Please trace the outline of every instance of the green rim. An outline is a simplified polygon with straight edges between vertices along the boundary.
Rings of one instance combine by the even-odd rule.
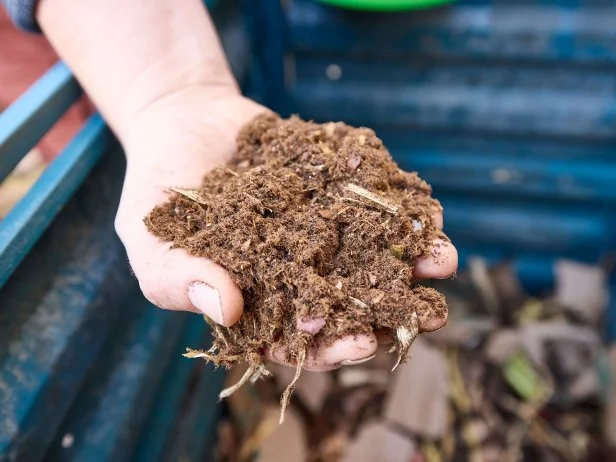
[[[384,11],[395,11],[426,8],[452,3],[455,0],[319,0],[320,2],[340,7],[361,10]]]

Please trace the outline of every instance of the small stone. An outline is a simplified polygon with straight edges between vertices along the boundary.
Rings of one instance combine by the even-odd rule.
[[[359,154],[355,152],[351,152],[348,156],[347,162],[347,166],[351,171],[355,171],[359,166],[360,165],[362,160],[360,155]]]
[[[63,437],[61,441],[61,445],[63,449],[68,449],[72,447],[74,443],[74,435],[70,433],[66,433]]]

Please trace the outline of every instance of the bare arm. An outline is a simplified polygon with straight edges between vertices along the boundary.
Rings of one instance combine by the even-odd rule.
[[[122,138],[137,115],[148,106],[163,98],[196,85],[211,87],[213,91],[238,91],[219,42],[218,37],[204,5],[200,0],[41,0],[36,13],[41,28],[63,60],[71,67],[78,79],[117,135]]]
[[[72,69],[122,143],[128,160],[124,186],[115,224],[143,293],[154,304],[165,309],[201,312],[220,324],[232,325],[238,321],[243,309],[242,293],[222,267],[206,259],[191,256],[154,237],[145,227],[143,219],[154,206],[166,200],[168,186],[197,187],[204,173],[229,160],[235,151],[235,139],[241,127],[266,109],[241,96],[222,51],[216,32],[201,0],[40,0],[36,16],[40,26],[59,54]],[[376,342],[373,335],[341,339],[329,346],[312,350],[305,366],[315,370],[326,370],[364,360],[374,353]],[[442,243],[438,255],[449,255],[445,263],[429,258],[416,264],[415,272],[419,273],[423,264],[425,277],[445,277],[455,270],[457,255],[452,246],[447,253]],[[275,360],[284,363],[286,359],[270,352]]]

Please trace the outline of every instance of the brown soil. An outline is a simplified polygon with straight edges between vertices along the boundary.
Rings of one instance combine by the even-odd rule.
[[[209,258],[226,268],[243,292],[245,311],[239,323],[230,328],[214,326],[214,346],[207,352],[191,352],[192,357],[201,357],[227,367],[239,362],[250,364],[253,379],[264,373],[263,352],[267,349],[282,349],[290,360],[302,365],[309,347],[328,344],[347,334],[371,333],[383,329],[391,331],[399,354],[403,360],[419,326],[432,316],[442,317],[446,309],[444,298],[435,290],[415,284],[413,280],[413,260],[429,253],[432,241],[436,236],[445,237],[431,224],[431,217],[441,206],[431,195],[431,187],[415,174],[400,170],[379,138],[370,129],[351,127],[342,123],[315,124],[298,118],[282,119],[272,114],[260,116],[244,127],[237,139],[237,152],[230,163],[207,174],[200,189],[195,191],[176,189],[169,201],[156,207],[145,220],[151,232],[193,255]],[[297,321],[323,317],[326,325],[315,335],[297,329]]]

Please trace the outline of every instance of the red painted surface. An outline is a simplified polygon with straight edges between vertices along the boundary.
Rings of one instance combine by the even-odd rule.
[[[52,65],[59,59],[43,35],[24,33],[16,29],[7,16],[5,11],[0,7],[0,109],[8,106],[33,83]],[[67,143],[92,111],[92,105],[84,98],[71,108],[57,124],[41,141],[38,147],[47,160],[51,160]]]

